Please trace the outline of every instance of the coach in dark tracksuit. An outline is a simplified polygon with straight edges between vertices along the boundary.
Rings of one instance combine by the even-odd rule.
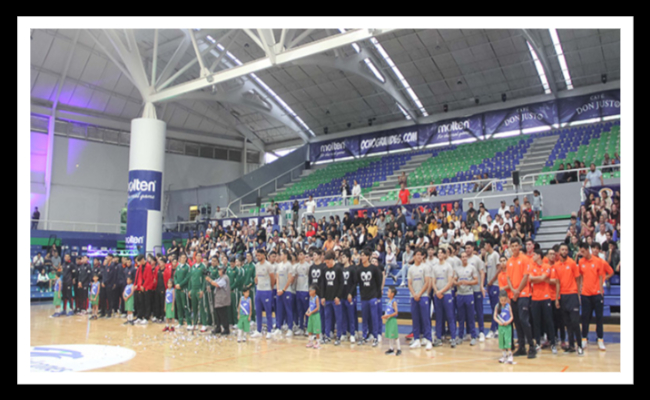
[[[111,257],[110,262],[111,265],[110,270],[110,275],[109,280],[111,283],[109,291],[109,301],[110,309],[111,313],[115,313],[119,317],[119,300],[122,293],[123,287],[120,291],[120,284],[122,272],[122,266],[119,262],[119,258],[113,258],[111,253],[107,255]]]
[[[99,303],[100,317],[104,318],[111,316],[111,303],[110,305],[111,294],[114,282],[114,274],[113,272],[114,268],[111,263],[112,259],[107,256],[102,264],[101,273],[101,286]]]
[[[88,307],[88,288],[92,279],[93,269],[89,263],[87,256],[83,256],[77,267],[77,282],[75,286],[76,301],[75,302],[75,312],[85,312]]]
[[[65,313],[68,301],[70,302],[70,312],[72,313],[74,309],[73,304],[74,300],[72,296],[72,288],[75,282],[76,278],[77,271],[76,264],[72,263],[68,254],[65,254],[64,261],[61,266],[62,270],[61,280],[62,282],[61,295],[63,307],[63,312]]]

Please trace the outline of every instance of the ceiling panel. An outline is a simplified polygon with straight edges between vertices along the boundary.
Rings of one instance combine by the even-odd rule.
[[[41,99],[50,100],[52,96],[56,86],[57,82],[57,78],[49,74],[43,73],[39,73],[31,93],[31,96]]]
[[[110,95],[96,91],[94,91],[91,98],[88,106],[92,109],[99,111],[103,111],[106,107],[110,98]]]
[[[91,55],[91,53],[87,50],[81,46],[77,45],[74,50],[67,73],[66,75],[78,80],[81,79],[82,74]],[[66,58],[69,56],[66,54]]]
[[[49,51],[54,38],[50,35],[39,29],[33,31],[32,38],[33,38],[30,42],[30,64],[38,66],[42,66],[47,55]]]
[[[71,46],[68,42],[62,39],[55,38],[53,42],[46,58],[43,63],[43,67],[49,70],[57,72],[62,72],[64,68],[67,55]]]
[[[103,73],[108,63],[103,59],[95,55],[91,55],[86,63],[81,77],[77,78],[84,82],[87,82],[99,86],[103,79]]]
[[[106,107],[105,112],[110,115],[116,116],[121,115],[122,111],[126,105],[126,101],[122,99],[118,98],[114,96],[111,96]]]

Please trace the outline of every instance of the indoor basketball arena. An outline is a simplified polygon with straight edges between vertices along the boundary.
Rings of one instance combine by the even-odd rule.
[[[632,213],[633,179],[632,18],[241,18],[18,18],[19,255],[18,276],[18,376],[21,383],[467,383],[632,383]],[[82,376],[53,372],[93,372]]]

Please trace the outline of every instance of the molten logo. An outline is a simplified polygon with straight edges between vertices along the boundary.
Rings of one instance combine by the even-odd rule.
[[[155,192],[156,190],[156,182],[154,181],[141,181],[137,178],[129,182],[128,187],[128,192],[137,191]]]
[[[132,236],[128,236],[130,237],[126,237],[125,242],[127,244],[143,244],[144,240],[144,237],[142,236],[138,237]]]

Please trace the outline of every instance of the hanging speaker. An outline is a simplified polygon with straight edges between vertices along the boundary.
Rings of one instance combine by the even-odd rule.
[[[311,167],[311,163],[308,161],[306,161],[305,164],[305,170],[309,170]]]
[[[257,208],[261,207],[261,201],[262,201],[261,197],[257,197],[256,200],[256,206]]]
[[[520,182],[520,177],[519,172],[518,170],[514,170],[513,169],[512,174],[513,185],[518,186],[519,186]]]

